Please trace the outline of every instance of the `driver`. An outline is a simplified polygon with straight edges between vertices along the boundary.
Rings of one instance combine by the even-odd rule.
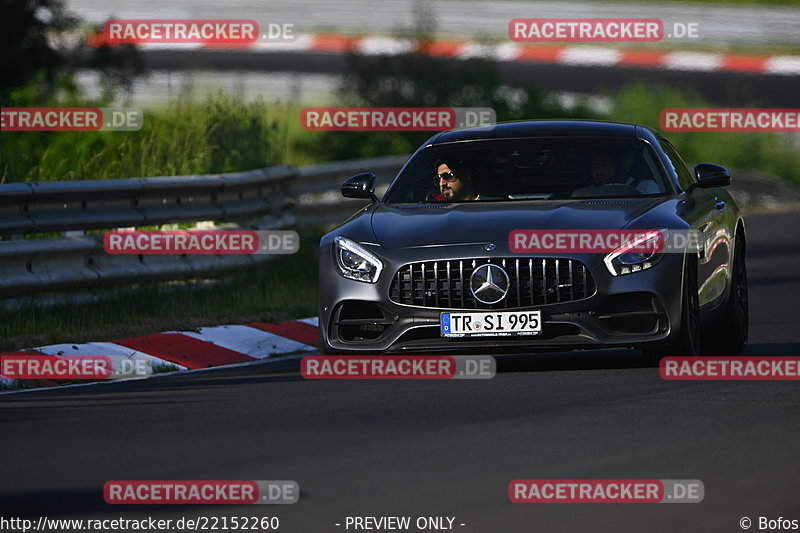
[[[434,183],[440,192],[433,197],[439,201],[454,202],[478,200],[479,198],[475,191],[473,178],[471,172],[463,165],[461,161],[453,161],[437,160],[434,164]]]
[[[629,187],[634,188],[642,194],[660,193],[658,185],[651,179],[635,178],[619,179],[618,164],[612,152],[602,150],[590,151],[590,168],[592,184],[578,189],[573,192],[572,196],[576,197],[585,196],[591,196],[595,194],[605,195],[609,194],[607,186]]]

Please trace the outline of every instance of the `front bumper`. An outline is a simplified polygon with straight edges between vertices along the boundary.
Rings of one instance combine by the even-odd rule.
[[[545,350],[608,347],[634,347],[667,342],[675,334],[680,321],[683,263],[683,254],[667,254],[651,269],[614,278],[605,267],[602,254],[567,254],[558,257],[579,261],[588,268],[597,290],[588,297],[576,301],[507,308],[501,310],[542,310],[542,334],[534,336],[445,338],[439,335],[439,318],[442,311],[475,311],[475,309],[403,305],[392,301],[389,296],[393,274],[401,267],[412,262],[508,257],[515,255],[501,250],[486,252],[476,245],[444,246],[389,251],[378,247],[370,249],[386,262],[384,275],[374,284],[345,279],[340,274],[329,251],[320,255],[320,325],[322,338],[332,350],[355,353],[518,353]],[[519,258],[544,257],[518,254]]]

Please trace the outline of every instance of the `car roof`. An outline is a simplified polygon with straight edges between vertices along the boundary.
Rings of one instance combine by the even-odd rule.
[[[504,122],[488,127],[477,127],[446,131],[434,136],[427,144],[437,144],[476,140],[534,137],[588,136],[634,138],[638,138],[637,125],[624,123],[583,120],[530,120],[526,121]]]

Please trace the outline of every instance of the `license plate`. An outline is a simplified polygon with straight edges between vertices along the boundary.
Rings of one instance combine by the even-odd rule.
[[[484,312],[440,313],[440,334],[444,337],[496,336],[511,336],[538,335],[542,332],[541,311],[501,312]]]

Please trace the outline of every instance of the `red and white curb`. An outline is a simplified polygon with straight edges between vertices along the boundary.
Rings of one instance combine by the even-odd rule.
[[[318,351],[318,317],[280,323],[255,323],[201,328],[197,331],[167,332],[133,338],[120,339],[104,342],[47,345],[27,350],[0,353],[0,356],[42,354],[56,356],[81,356],[92,355],[121,356],[136,360],[147,360],[155,365],[166,364],[172,365],[181,370],[194,370],[219,366],[252,362],[280,355],[309,353]],[[14,381],[0,374],[0,382],[9,385]],[[57,385],[59,383],[45,380],[43,386]]]
[[[741,72],[759,74],[790,75],[800,74],[800,55],[730,54],[683,51],[665,51],[621,48],[589,45],[542,45],[520,44],[511,42],[492,44],[471,41],[437,40],[422,43],[382,36],[355,36],[332,34],[302,35],[292,42],[259,42],[236,45],[204,44],[173,44],[145,43],[137,45],[143,51],[164,49],[179,50],[246,50],[256,53],[293,52],[359,53],[365,55],[397,55],[413,51],[431,56],[460,59],[483,57],[500,61],[606,67],[625,67],[685,71],[718,72]],[[100,38],[89,38],[88,42],[94,46],[101,42]]]

